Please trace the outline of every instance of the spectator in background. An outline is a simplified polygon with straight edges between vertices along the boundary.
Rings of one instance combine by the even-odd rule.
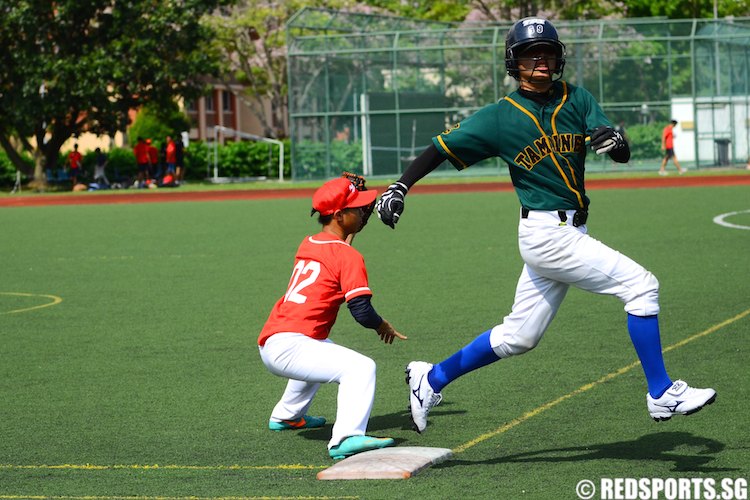
[[[672,159],[680,175],[684,174],[685,170],[681,167],[677,158],[674,152],[674,128],[678,122],[674,119],[663,129],[662,136],[662,144],[661,149],[665,151],[665,155],[660,166],[659,175],[663,176],[668,174],[665,168],[667,163],[670,158]]]
[[[137,142],[133,149],[137,165],[137,187],[144,187],[145,181],[150,180],[150,161],[149,157],[148,146],[142,137],[138,137]]]
[[[101,151],[101,149],[97,147],[95,150],[96,155],[95,162],[95,168],[93,178],[95,183],[99,184],[101,188],[102,186],[107,188],[111,185],[107,177],[106,178],[105,168],[108,162],[107,155]]]
[[[175,143],[175,154],[176,176],[176,185],[181,185],[184,181],[185,168],[184,161],[184,148],[182,140],[178,139]]]
[[[159,158],[159,152],[157,148],[153,145],[151,139],[147,139],[145,144],[147,144],[151,175],[154,180],[158,180],[162,176],[162,171],[161,164]]]
[[[176,145],[171,136],[166,136],[165,151],[166,173],[174,175],[176,172]]]
[[[78,181],[78,177],[80,173],[82,161],[82,156],[78,149],[78,144],[76,143],[73,150],[68,155],[67,162],[73,187],[74,189]]]

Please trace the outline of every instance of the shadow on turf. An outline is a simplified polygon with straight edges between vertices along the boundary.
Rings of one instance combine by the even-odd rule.
[[[579,462],[597,460],[626,460],[642,462],[647,461],[674,462],[673,472],[723,472],[741,470],[736,468],[718,468],[708,466],[725,447],[725,443],[684,432],[665,432],[643,436],[633,441],[595,444],[574,447],[545,449],[515,454],[482,461],[451,460],[434,467],[441,468],[469,465],[513,463],[558,462]]]
[[[413,425],[409,414],[409,410],[405,408],[405,411],[392,413],[384,415],[371,416],[367,428],[367,433],[378,436],[383,432],[395,429],[404,430],[413,430]],[[321,428],[298,431],[300,435],[307,439],[314,440],[329,441],[331,434],[331,429],[332,425],[328,424]],[[449,402],[440,403],[439,409],[432,410],[431,415],[453,415],[466,413],[466,410],[446,410],[445,407],[452,404]],[[394,438],[397,444],[406,440]],[[385,432],[384,435],[389,434]]]

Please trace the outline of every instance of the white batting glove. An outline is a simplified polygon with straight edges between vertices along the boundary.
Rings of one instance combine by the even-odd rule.
[[[621,148],[625,146],[625,141],[621,134],[611,127],[605,126],[598,127],[592,132],[589,146],[594,150],[596,154],[601,155]]]
[[[396,224],[404,210],[404,199],[408,191],[408,187],[400,181],[390,185],[377,202],[376,209],[379,219],[384,223],[394,229]]]

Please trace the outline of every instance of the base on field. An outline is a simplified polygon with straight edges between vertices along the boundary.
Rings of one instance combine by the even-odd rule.
[[[390,447],[361,453],[349,457],[322,471],[317,474],[317,479],[322,480],[380,479],[406,479],[413,476],[426,467],[445,461],[452,456],[452,450],[444,448],[422,447]]]

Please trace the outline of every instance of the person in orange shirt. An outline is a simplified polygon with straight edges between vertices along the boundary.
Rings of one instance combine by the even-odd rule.
[[[133,149],[137,165],[137,181],[138,187],[143,187],[143,183],[150,178],[150,159],[149,157],[148,146],[142,137],[138,137],[137,142]]]
[[[171,136],[166,136],[165,158],[166,166],[166,173],[174,175],[176,172],[176,156],[177,150],[176,145]]]
[[[80,175],[80,171],[82,163],[82,156],[78,149],[78,144],[76,143],[73,150],[68,155],[67,161],[70,172],[70,176],[72,181],[73,189],[78,182],[78,176]]]
[[[337,414],[328,446],[329,456],[335,460],[361,452],[395,445],[394,439],[372,437],[365,434],[374,399],[377,367],[373,359],[330,341],[329,335],[337,317],[339,306],[345,301],[354,319],[363,326],[374,330],[383,342],[390,345],[395,338],[406,339],[375,311],[370,301],[372,296],[363,257],[351,244],[353,236],[363,228],[373,208],[377,192],[373,190],[358,190],[347,178],[338,178],[327,182],[313,194],[313,212],[318,211],[322,231],[303,240],[297,251],[292,275],[285,293],[275,304],[258,338],[259,351],[263,363],[272,374],[289,379],[283,395],[271,413],[269,429],[275,431],[323,427],[326,418],[306,415],[321,383],[338,383]]]
[[[684,174],[686,170],[681,167],[677,158],[674,152],[674,127],[679,123],[675,120],[673,120],[663,129],[662,136],[662,142],[661,149],[665,151],[665,155],[660,166],[659,175],[663,176],[668,174],[665,169],[667,163],[670,158],[672,159],[680,175]]]

